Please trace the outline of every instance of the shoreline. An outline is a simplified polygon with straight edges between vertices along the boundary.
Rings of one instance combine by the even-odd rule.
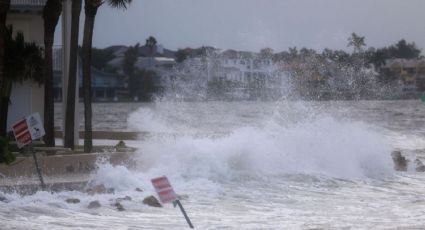
[[[179,102],[256,102],[261,101],[265,102],[288,101],[304,101],[308,102],[315,101],[319,102],[328,101],[414,101],[421,100],[421,97],[425,95],[423,93],[419,93],[416,95],[401,97],[393,97],[371,98],[358,98],[360,99],[346,98],[347,99],[342,98],[338,99],[338,98],[327,99],[321,98],[300,98],[290,97],[283,99],[282,98],[278,99],[260,99],[262,98],[254,99],[231,99],[227,100],[211,99],[206,100],[192,99],[173,99],[165,102],[181,103]],[[112,100],[108,100],[102,101],[103,100],[92,101],[92,104],[111,104],[115,103],[136,104],[147,104],[159,102],[154,100],[148,101],[143,101],[121,100],[116,101]],[[55,104],[62,104],[62,101],[54,101]],[[80,97],[79,103],[83,105],[83,101]],[[161,100],[158,101],[161,102]]]

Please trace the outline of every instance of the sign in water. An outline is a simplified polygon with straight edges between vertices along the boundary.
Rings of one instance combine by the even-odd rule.
[[[178,205],[185,218],[190,228],[194,228],[189,218],[177,196],[172,187],[167,177],[166,176],[162,176],[162,177],[152,179],[151,181],[162,203],[168,203],[172,202],[175,208]]]
[[[175,202],[173,201],[177,200],[177,196],[172,187],[170,183],[167,178],[168,177],[163,176],[163,177],[156,178],[151,180],[152,183],[159,197],[161,202],[164,203]]]

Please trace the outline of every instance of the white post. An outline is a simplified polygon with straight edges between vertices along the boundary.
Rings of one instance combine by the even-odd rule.
[[[62,45],[63,43],[62,51],[63,59],[62,57],[63,63],[62,74],[63,78],[62,85],[62,102],[63,120],[62,124],[63,136],[64,138],[65,131],[65,127],[67,96],[69,67],[70,49],[71,27],[72,16],[71,14],[72,4],[72,0],[63,0],[62,25]],[[79,100],[79,85],[78,80],[79,82],[78,76],[79,72],[77,69],[76,86],[75,112],[74,129],[74,142],[76,146],[79,142],[79,108],[78,104]],[[78,63],[77,68],[78,70]]]

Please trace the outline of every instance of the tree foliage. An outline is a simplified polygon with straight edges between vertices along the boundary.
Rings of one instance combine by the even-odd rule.
[[[191,53],[191,50],[189,49],[178,49],[176,53],[175,52],[176,62],[181,63],[189,57]]]
[[[271,58],[273,56],[274,50],[270,48],[264,48],[260,50],[260,56],[264,58]]]
[[[113,8],[123,9],[127,9],[127,6],[133,1],[131,0],[109,0],[107,1],[110,7],[111,6]]]
[[[151,36],[149,36],[147,40],[146,38],[145,45],[145,46],[149,48],[150,52],[150,56],[153,56],[154,54],[155,49],[157,44],[157,41],[155,37]]]
[[[9,164],[15,161],[16,157],[15,156],[10,150],[9,141],[7,137],[0,137],[0,164],[3,163]]]
[[[133,74],[134,76],[135,68],[135,64],[137,60],[139,55],[139,51],[140,45],[138,42],[135,46],[130,46],[127,50],[124,55],[123,66],[122,66],[124,74],[125,74],[129,77],[131,77]]]
[[[348,47],[353,47],[354,51],[354,53],[358,53],[363,51],[363,47],[367,46],[366,45],[365,41],[365,37],[360,36],[353,32],[349,38],[348,39]]]
[[[153,47],[156,46],[157,42],[156,38],[152,36],[150,36],[146,39],[145,44],[145,46],[149,47]]]
[[[43,64],[42,51],[40,47],[34,43],[29,43],[25,42],[24,36],[22,32],[18,32],[14,38],[13,35],[13,27],[10,25],[6,31],[5,39],[6,43],[6,50],[5,71],[7,78],[12,82],[17,82],[21,83],[27,79],[31,79],[42,84],[43,80]]]
[[[9,106],[12,87],[13,83],[21,83],[27,80],[33,80],[41,84],[43,81],[43,65],[42,50],[34,43],[26,43],[23,34],[19,32],[13,37],[13,29],[11,26],[6,29],[5,34],[3,34],[5,42],[5,74],[6,78],[1,93],[1,109],[2,113],[1,125],[2,132],[6,133],[7,118],[8,106]],[[8,138],[3,133],[0,139],[0,163],[11,163],[14,159],[14,157],[9,150]],[[15,104],[19,102],[11,102]]]
[[[108,69],[107,67],[107,63],[113,59],[115,57],[112,50],[108,49],[104,49],[92,48],[92,60],[91,65],[96,68],[102,70]]]
[[[136,97],[143,101],[148,101],[152,100],[154,95],[160,93],[161,91],[161,87],[159,79],[161,78],[155,73],[157,72],[149,70],[144,69],[140,70],[137,70],[129,79],[129,86],[130,94],[134,97]]]

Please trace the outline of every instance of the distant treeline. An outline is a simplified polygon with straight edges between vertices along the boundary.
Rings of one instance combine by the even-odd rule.
[[[365,42],[365,38],[354,33],[348,39],[348,45],[346,45],[354,50],[351,53],[343,50],[335,50],[327,48],[320,52],[313,49],[302,47],[303,48],[291,47],[287,51],[277,52],[270,48],[265,48],[259,51],[262,56],[272,58],[275,62],[282,61],[290,62],[294,60],[298,60],[314,56],[318,57],[327,58],[342,63],[349,63],[353,61],[353,59],[358,59],[359,53],[361,53],[365,60],[364,64],[373,64],[377,67],[384,65],[386,60],[398,58],[407,59],[417,59],[423,57],[421,54],[421,49],[413,42],[408,42],[404,39],[402,39],[396,43],[387,47],[380,48],[368,47]],[[179,49],[175,54],[177,62],[181,62],[190,57],[194,57],[204,55],[214,48],[207,46],[195,49],[191,48]]]
[[[421,48],[420,50],[414,42],[408,42],[404,39],[401,40],[387,47],[378,48],[372,47],[366,47],[365,38],[354,33],[348,38],[348,46],[352,48],[354,52],[348,52],[344,50],[335,50],[327,48],[321,51],[304,47],[300,48],[296,47],[292,47],[285,51],[277,52],[270,48],[265,48],[260,50],[259,54],[265,57],[270,58],[276,62],[282,61],[291,62],[295,60],[307,60],[312,57],[319,58],[326,58],[341,63],[352,63],[361,56],[366,66],[372,64],[378,68],[384,65],[386,60],[398,58],[405,59],[418,59],[423,57]],[[115,58],[113,50],[109,47],[104,49],[94,48],[92,53],[93,59],[92,64],[95,68],[112,72],[117,71],[111,68],[108,68],[108,62]],[[190,48],[178,49],[174,54],[176,62],[180,63],[188,58],[206,55],[213,50],[216,49],[207,45],[199,48]],[[134,46],[130,46],[125,55],[130,59],[133,58],[134,48],[139,48],[137,44]]]
[[[276,52],[270,48],[265,48],[256,53],[243,51],[229,50],[222,51],[230,56],[251,57],[269,59],[277,66],[291,73],[294,95],[309,99],[319,98],[350,99],[398,97],[393,95],[396,90],[400,90],[400,80],[393,76],[388,76],[381,70],[388,60],[395,59],[418,59],[423,58],[422,51],[414,42],[408,42],[404,39],[386,47],[376,48],[367,46],[365,37],[352,33],[347,40],[347,46],[351,51],[341,50],[335,50],[327,48],[321,51],[303,47],[301,48],[293,47],[281,52]],[[122,65],[113,67],[108,65],[110,61],[117,58],[113,48],[98,49],[94,48],[92,64],[95,68],[121,75],[127,80],[129,93],[133,97],[137,97],[143,100],[147,100],[155,93],[162,89],[158,80],[158,74],[150,70],[140,70],[134,67],[138,58],[144,56],[139,51],[143,48],[147,50],[145,55],[150,57],[161,56],[153,50],[156,46],[156,39],[150,36],[143,47],[138,44],[124,48]],[[186,48],[175,51],[169,51],[176,61],[178,65],[191,58],[204,57],[221,51],[213,47],[205,46],[198,48]],[[223,87],[231,90],[233,87]]]

